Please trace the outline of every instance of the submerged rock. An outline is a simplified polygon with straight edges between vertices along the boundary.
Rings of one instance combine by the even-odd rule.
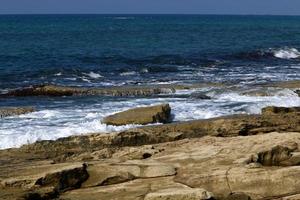
[[[26,114],[32,112],[33,112],[36,110],[32,107],[10,107],[6,108],[0,108],[0,118],[2,118],[10,116]]]
[[[115,125],[117,126],[131,124],[139,124],[144,125],[154,123],[166,123],[170,121],[171,109],[169,105],[170,104],[163,104],[161,105],[160,105],[145,107],[136,108],[121,112],[104,118],[102,122],[109,125]]]

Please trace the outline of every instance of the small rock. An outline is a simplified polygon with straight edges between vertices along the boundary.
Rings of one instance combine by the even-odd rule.
[[[35,110],[34,108],[30,107],[10,107],[8,108],[0,108],[0,118],[11,116],[18,115],[26,114],[32,112],[36,111]]]
[[[191,98],[196,99],[208,100],[212,98],[203,93],[197,92],[195,92],[191,94]]]

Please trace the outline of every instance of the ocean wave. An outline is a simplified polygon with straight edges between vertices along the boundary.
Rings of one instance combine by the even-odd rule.
[[[278,58],[285,59],[295,59],[300,57],[300,52],[295,48],[286,48],[282,49],[276,50],[274,52],[274,56]]]
[[[236,58],[240,59],[255,60],[272,58],[287,59],[295,59],[300,57],[300,53],[298,50],[298,49],[291,47],[285,47],[281,48],[271,48],[264,50],[259,50],[247,52],[241,52],[233,56]]]
[[[96,79],[104,77],[98,73],[92,72],[88,72],[90,73],[82,73],[85,75],[89,76],[91,78]]]
[[[120,76],[133,76],[139,74],[135,71],[130,71],[128,72],[124,72],[120,73]]]

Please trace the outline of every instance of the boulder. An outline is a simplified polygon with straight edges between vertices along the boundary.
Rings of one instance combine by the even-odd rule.
[[[136,108],[121,112],[104,118],[102,122],[108,125],[115,125],[117,126],[131,124],[139,124],[144,125],[154,123],[166,123],[170,121],[171,109],[169,105],[170,104],[163,104],[161,105],[160,105],[145,107]]]
[[[36,111],[35,110],[33,107],[9,107],[5,108],[0,108],[0,118],[2,118],[10,116],[26,114],[32,112]]]

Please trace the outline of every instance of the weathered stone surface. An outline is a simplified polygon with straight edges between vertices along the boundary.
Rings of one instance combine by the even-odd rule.
[[[32,167],[24,166],[16,171],[8,172],[0,176],[0,182],[2,187],[11,187],[18,188],[31,189],[35,187],[41,187],[52,188],[58,192],[76,188],[80,187],[83,182],[88,179],[88,174],[86,170],[86,166],[82,164],[78,164],[74,163],[73,164],[67,163],[62,164],[50,165],[49,164],[43,165],[39,165]]]
[[[32,107],[15,107],[1,108],[0,106],[0,118],[11,116],[18,115],[26,114],[32,112],[33,112],[36,110]]]
[[[90,176],[88,180],[84,183],[82,187],[88,187],[109,185],[121,183],[130,181],[135,179],[144,178],[152,178],[174,176],[176,173],[176,169],[172,165],[168,165],[164,163],[158,162],[150,162],[150,163],[143,161],[144,162],[138,161],[130,161],[130,162],[107,164],[96,162],[90,164],[87,170]]]
[[[141,107],[132,109],[125,111],[106,117],[101,121],[104,123],[110,125],[118,125],[116,126],[131,124],[139,124],[144,125],[154,123],[166,123],[170,121],[171,108],[170,108],[169,104],[161,104],[163,105],[158,105],[146,107]]]
[[[75,136],[54,141],[43,141],[17,149],[0,151],[0,178],[1,182],[0,193],[0,199],[28,195],[42,196],[48,198],[55,194],[61,199],[69,200],[84,199],[118,199],[121,195],[122,199],[133,199],[144,200],[147,195],[158,193],[163,190],[202,189],[213,193],[216,199],[234,198],[269,199],[287,198],[293,195],[300,194],[300,165],[300,153],[299,149],[300,141],[299,127],[300,121],[298,112],[285,112],[276,114],[256,115],[242,115],[218,118],[213,119],[145,127],[112,134],[96,134],[81,136]],[[69,164],[78,160],[87,160],[86,173],[82,173],[82,177],[89,176],[84,180],[75,178],[71,175],[64,175],[66,170],[72,174],[74,169],[80,169],[84,172],[82,162]],[[244,196],[237,196],[243,192]]]
[[[170,188],[168,189],[160,190],[153,193],[150,193],[145,196],[144,200],[206,200],[213,199],[213,194],[203,189],[198,189],[186,188],[182,189],[174,188]]]
[[[269,199],[280,197],[280,198],[300,193],[300,181],[296,178],[300,176],[300,166],[276,166],[276,167],[260,165],[253,167],[249,161],[249,157],[281,147],[274,152],[285,152],[285,148],[291,150],[291,154],[297,154],[300,143],[300,133],[272,133],[259,135],[230,137],[217,137],[207,136],[202,138],[188,139],[172,142],[158,144],[154,144],[151,148],[146,146],[134,147],[136,152],[136,148],[147,149],[164,149],[164,151],[159,151],[147,159],[135,160],[127,160],[122,151],[128,152],[128,147],[120,148],[114,150],[114,155],[111,159],[95,160],[87,163],[87,171],[90,177],[83,182],[80,189],[73,188],[71,192],[60,193],[60,198],[72,200],[83,199],[117,199],[122,195],[122,199],[138,199],[143,200],[147,195],[160,193],[163,190],[177,191],[201,188],[205,190],[213,193],[215,198],[220,200],[228,197],[228,195],[237,199],[237,193],[241,193],[245,194],[243,198],[240,195],[238,199],[242,199],[248,196],[252,199],[259,199],[264,198]],[[12,176],[21,177],[27,174],[25,169],[20,167],[22,162],[18,161],[16,168],[8,169],[6,162],[0,167],[1,175],[6,177],[1,177],[1,181]],[[4,187],[7,188],[20,188],[20,186],[14,185]],[[32,161],[32,165],[36,166],[38,161]],[[60,165],[54,163],[53,169]],[[52,184],[46,185],[43,187],[53,186]],[[43,165],[48,166],[47,164],[41,164],[41,169]],[[43,175],[38,177],[47,177]],[[64,166],[68,164],[60,164]]]
[[[80,200],[88,198],[90,200],[95,200],[104,199],[111,200],[115,199],[130,200],[143,200],[148,193],[153,192],[164,189],[173,188],[179,188],[177,189],[188,188],[181,184],[173,182],[171,177],[158,178],[138,179],[132,181],[119,184],[106,186],[85,188],[64,193],[59,197],[64,200],[70,199],[68,200]]]

